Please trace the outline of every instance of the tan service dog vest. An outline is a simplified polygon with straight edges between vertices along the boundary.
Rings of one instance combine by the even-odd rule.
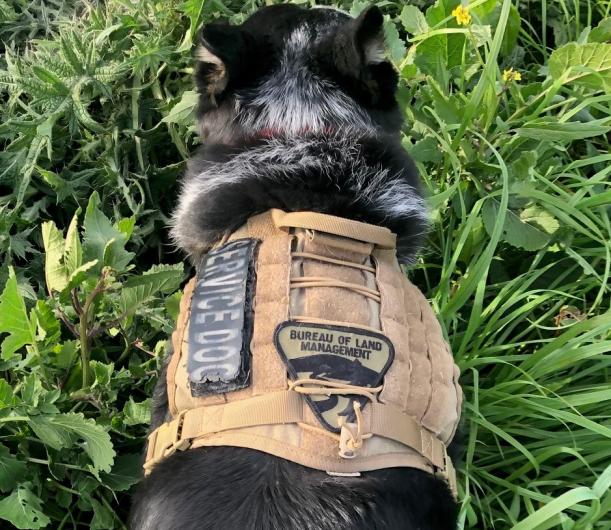
[[[207,446],[235,446],[259,450],[316,469],[342,475],[393,467],[419,468],[444,478],[455,493],[455,473],[446,451],[459,422],[462,394],[458,381],[459,371],[430,306],[420,291],[407,280],[396,259],[395,235],[385,228],[318,213],[272,210],[254,217],[206,254],[199,265],[197,276],[186,286],[173,339],[173,353],[166,375],[171,420],[150,433],[145,472],[177,450]]]

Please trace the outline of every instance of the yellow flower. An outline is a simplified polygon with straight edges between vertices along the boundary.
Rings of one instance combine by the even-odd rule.
[[[471,16],[469,13],[469,9],[460,4],[450,13],[456,18],[457,23],[460,25],[468,25],[471,21]]]
[[[503,73],[502,77],[504,82],[519,81],[522,79],[521,74],[520,72],[514,71],[512,66],[512,68],[503,71]]]

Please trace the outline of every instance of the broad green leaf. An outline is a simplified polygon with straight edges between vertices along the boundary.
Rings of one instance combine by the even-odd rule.
[[[94,515],[89,526],[90,530],[111,530],[115,528],[115,518],[112,512],[103,504],[93,498],[88,498],[93,510]]]
[[[414,61],[422,73],[431,75],[441,87],[446,87],[448,83],[448,74],[447,70],[448,60],[448,42],[447,35],[443,34],[439,34],[428,38],[417,44],[417,49]],[[439,0],[426,10],[426,21],[430,27],[434,27],[441,23],[446,17],[444,3]]]
[[[570,43],[552,52],[549,61],[549,74],[555,80],[563,79],[567,82],[579,84],[595,90],[600,89],[611,91],[611,44],[605,43],[592,43],[584,44]]]
[[[95,471],[110,471],[115,454],[110,437],[107,432],[92,419],[86,419],[81,413],[66,413],[63,414],[32,416],[29,421],[31,428],[44,443],[55,449],[70,447],[77,440],[83,440],[82,447],[92,460]]]
[[[21,402],[16,395],[14,390],[10,384],[4,379],[0,377],[0,411],[7,408],[11,408],[19,404]]]
[[[531,251],[537,250],[542,248],[550,242],[550,235],[544,231],[528,223],[523,220],[511,210],[507,210],[505,221],[502,231],[502,239],[514,247],[520,248]],[[499,203],[495,200],[487,200],[482,207],[482,216],[486,230],[490,236],[498,215]]]
[[[151,400],[150,398],[138,403],[133,401],[131,397],[130,397],[123,410],[124,419],[123,420],[125,425],[130,425],[149,424],[151,417]]]
[[[414,35],[418,35],[429,31],[429,26],[423,14],[416,6],[410,5],[406,5],[401,12],[400,19],[406,31]]]
[[[45,250],[45,275],[47,287],[50,291],[56,291],[61,292],[66,286],[68,282],[68,272],[64,264],[64,252],[66,244],[60,231],[51,220],[42,224],[42,233],[43,243]]]
[[[182,263],[174,265],[156,265],[141,275],[132,277],[127,280],[121,293],[119,304],[120,313],[126,315],[131,315],[143,304],[149,301],[158,294],[169,294],[176,290],[179,286],[184,276],[183,267]]]
[[[100,199],[98,193],[94,192],[91,196],[86,210],[84,224],[83,257],[89,261],[98,260],[96,267],[100,269],[102,265],[109,266],[115,270],[121,272],[125,269],[133,257],[133,253],[127,252],[124,247],[127,240],[126,235],[115,228],[107,217],[100,211]]]
[[[385,40],[390,58],[393,62],[398,64],[405,58],[406,52],[406,47],[403,40],[400,37],[397,29],[393,21],[386,18],[383,28]]]
[[[558,220],[548,212],[535,205],[525,208],[520,214],[520,219],[524,222],[535,226],[542,230],[546,233],[552,235],[558,230],[560,226]]]
[[[89,261],[76,268],[70,275],[68,278],[68,282],[65,289],[69,290],[80,285],[82,283],[88,278],[90,272],[95,268],[98,263],[98,259],[94,259],[96,260]]]
[[[440,149],[437,139],[431,136],[427,136],[407,149],[410,155],[415,161],[424,163],[429,162],[437,163],[442,160],[443,154]]]
[[[193,91],[185,91],[182,95],[181,100],[173,106],[168,114],[162,118],[161,122],[168,123],[176,123],[184,125],[190,125],[193,119],[199,96],[197,92]]]
[[[526,151],[521,153],[519,157],[509,165],[509,175],[513,180],[522,181],[528,180],[532,177],[534,168],[538,158],[537,151]]]
[[[0,518],[8,521],[18,529],[37,529],[44,528],[50,523],[50,519],[42,512],[42,501],[27,486],[21,485],[9,496],[0,501]]]
[[[607,17],[602,20],[589,34],[589,42],[607,43],[611,41],[611,17]]]
[[[114,491],[125,491],[135,484],[139,481],[142,473],[142,455],[138,454],[126,454],[117,456],[112,469],[110,473],[102,473],[100,476],[103,483]]]
[[[9,449],[0,443],[0,491],[6,492],[12,490],[22,479],[26,472],[27,468],[26,463],[10,453]]]
[[[17,281],[14,272],[11,268],[9,271],[9,278],[0,297],[0,333],[7,333],[8,335],[2,343],[1,350],[3,360],[9,360],[18,349],[26,345],[35,343],[35,328],[32,324],[28,316],[24,301],[18,289]]]

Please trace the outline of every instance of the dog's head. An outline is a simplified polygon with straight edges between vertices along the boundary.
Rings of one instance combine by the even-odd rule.
[[[354,128],[361,131],[379,129],[392,133],[400,128],[401,120],[394,95],[397,83],[397,73],[385,57],[383,33],[383,15],[377,7],[369,7],[355,19],[342,12],[328,8],[304,9],[294,5],[278,5],[261,9],[240,25],[217,23],[206,25],[200,32],[200,42],[195,53],[196,65],[195,78],[200,95],[198,116],[201,135],[213,142],[228,142],[237,136],[271,132],[290,136],[307,132],[322,132],[339,128]]]
[[[356,18],[330,8],[305,9],[288,4],[262,8],[239,26],[215,23],[203,27],[195,54],[195,79],[200,94],[198,124],[205,143],[190,160],[174,215],[172,234],[178,246],[194,256],[206,251],[212,244],[244,223],[250,216],[276,207],[288,211],[310,210],[385,226],[397,233],[399,258],[406,262],[412,260],[424,234],[427,217],[414,164],[402,148],[398,132],[403,120],[395,98],[397,74],[384,55],[382,13],[373,6]]]

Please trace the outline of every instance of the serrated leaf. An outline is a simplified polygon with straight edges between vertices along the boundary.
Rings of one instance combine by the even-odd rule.
[[[70,274],[66,288],[67,291],[79,285],[86,280],[88,276],[88,272],[94,269],[98,263],[97,259],[85,263],[76,269]]]
[[[46,527],[50,523],[50,519],[42,512],[42,502],[27,486],[21,486],[9,496],[0,501],[0,518],[8,521],[18,529],[38,529]]]
[[[46,444],[55,449],[70,447],[77,440],[83,440],[82,447],[92,460],[95,471],[110,471],[114,459],[115,453],[109,434],[92,419],[86,419],[82,413],[67,413],[62,414],[31,416],[28,423],[39,438]]]
[[[508,209],[502,231],[502,239],[511,245],[515,247],[530,251],[538,250],[546,246],[550,240],[550,235],[536,227],[524,221],[512,211]],[[495,200],[487,200],[482,207],[482,216],[485,228],[488,234],[491,235],[499,213],[499,203]]]
[[[50,291],[56,291],[61,292],[66,286],[68,282],[68,274],[64,262],[64,251],[66,244],[62,234],[52,221],[48,221],[42,224],[42,235],[45,252],[45,276],[47,287]]]
[[[28,316],[24,301],[18,289],[17,281],[12,267],[9,271],[9,278],[6,283],[4,290],[0,296],[0,333],[7,333],[8,335],[2,343],[1,352],[3,360],[9,360],[17,350],[25,345],[31,344],[35,344],[35,329]]]
[[[607,17],[602,20],[589,34],[589,41],[594,42],[603,43],[611,41],[611,17]]]
[[[404,42],[401,38],[397,29],[393,21],[386,18],[383,28],[386,46],[391,60],[396,63],[400,63],[404,58],[406,54],[406,48]]]
[[[161,121],[165,123],[176,123],[184,125],[190,125],[196,108],[199,96],[196,91],[185,91],[182,96],[181,100],[175,104],[167,115],[163,117]]]
[[[549,60],[549,74],[554,80],[563,79],[570,83],[580,84],[596,90],[597,89],[611,90],[611,44],[603,43],[590,43],[584,44],[570,43],[553,51]]]
[[[15,487],[17,483],[21,481],[27,469],[26,463],[10,453],[9,449],[0,443],[0,490],[4,492],[10,491]]]
[[[408,152],[413,159],[418,162],[430,162],[437,163],[441,161],[443,155],[439,147],[437,139],[431,136],[427,136],[408,148]]]
[[[127,240],[126,235],[116,229],[100,209],[100,201],[98,193],[94,192],[91,196],[86,210],[84,222],[83,257],[89,261],[98,260],[96,268],[106,265],[120,272],[124,270],[133,257],[133,253],[127,252],[124,247]]]
[[[134,402],[131,397],[130,397],[123,410],[124,420],[123,418],[124,424],[129,425],[149,424],[151,417],[151,398],[147,399],[141,402]]]
[[[141,305],[149,301],[159,294],[167,294],[176,290],[182,281],[184,275],[182,263],[173,265],[156,265],[141,275],[129,278],[125,283],[120,297],[119,306],[121,314],[130,315],[134,313]]]
[[[524,209],[520,214],[520,218],[523,222],[528,223],[537,227],[550,235],[554,234],[559,229],[560,225],[557,219],[547,211],[535,205],[533,205]]]
[[[400,16],[400,19],[406,31],[414,35],[418,35],[429,31],[429,26],[422,12],[415,6],[411,5],[403,6]]]

